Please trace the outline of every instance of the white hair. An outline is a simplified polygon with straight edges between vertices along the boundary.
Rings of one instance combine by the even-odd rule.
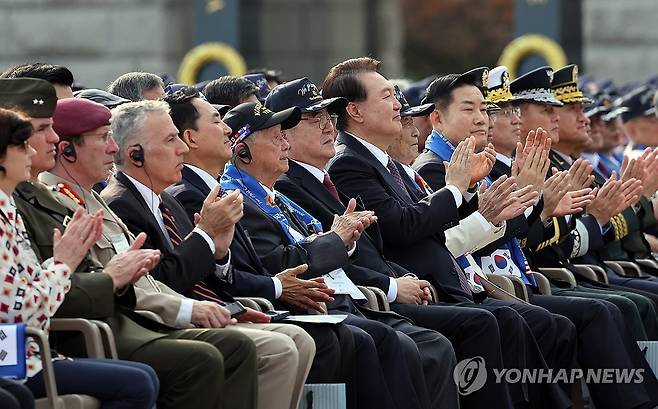
[[[161,101],[156,101],[146,100],[144,101],[134,102],[123,104],[112,110],[111,127],[113,137],[119,148],[115,156],[115,163],[121,167],[124,163],[123,153],[127,147],[135,144],[144,127],[148,114],[155,113],[162,113],[169,114],[170,110],[168,103]]]

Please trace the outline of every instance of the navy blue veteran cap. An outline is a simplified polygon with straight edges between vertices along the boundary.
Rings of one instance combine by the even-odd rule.
[[[441,76],[430,83],[427,88],[425,97],[421,100],[421,104],[436,100],[439,94],[450,93],[452,90],[460,85],[472,85],[478,87],[486,99],[488,90],[487,87],[489,71],[489,67],[479,67],[461,74]]]
[[[259,94],[258,92],[257,97],[262,103],[268,95],[270,91],[269,84],[268,86],[267,80],[264,74],[257,73],[255,74],[248,74],[241,77],[246,79],[256,85],[259,89]]]
[[[15,79],[0,79],[0,107],[19,110],[33,118],[47,118],[52,117],[57,103],[57,97],[54,87],[48,82],[44,80],[32,78],[17,78]]]
[[[591,104],[593,101],[585,95],[580,89],[578,85],[578,66],[574,64],[570,64],[558,70],[553,72],[553,78],[551,82],[551,87],[556,99],[565,104],[576,103],[587,104]]]
[[[231,138],[234,145],[257,131],[269,128],[276,125],[280,124],[283,131],[292,128],[298,124],[301,118],[301,113],[299,108],[295,107],[289,108],[277,113],[272,112],[271,110],[259,103],[250,102],[241,104],[229,110],[222,120],[234,130]]]
[[[103,90],[97,89],[83,89],[85,90],[76,91],[73,96],[77,98],[87,99],[101,104],[110,109],[125,103],[133,102],[129,100]]]
[[[516,101],[521,102],[532,102],[540,104],[546,104],[556,106],[563,106],[564,104],[557,99],[551,90],[551,84],[553,77],[553,69],[547,66],[543,66],[527,73],[514,80],[510,84],[510,90]]]
[[[425,95],[427,86],[438,76],[434,75],[433,76],[427,77],[421,80],[411,83],[407,88],[402,91],[411,106],[416,106],[420,104]]]
[[[627,108],[627,111],[622,113],[622,120],[625,122],[638,117],[656,115],[656,108],[653,103],[653,100],[656,89],[655,88],[645,84],[637,88],[622,96],[619,100],[615,101],[616,105]]]
[[[424,104],[412,107],[408,102],[405,97],[398,85],[394,86],[395,91],[395,95],[397,99],[401,104],[400,115],[402,117],[417,117],[429,115],[433,111],[436,106],[432,103]]]
[[[302,113],[307,113],[316,112],[326,108],[333,112],[339,111],[347,106],[348,102],[345,98],[339,97],[324,99],[314,84],[307,78],[300,78],[277,86],[272,90],[265,101],[265,106],[273,111],[278,112],[295,106],[299,108]]]

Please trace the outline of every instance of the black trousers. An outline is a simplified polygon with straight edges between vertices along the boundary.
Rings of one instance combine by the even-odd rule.
[[[412,358],[412,365],[418,367],[420,359],[417,349],[413,343],[402,342],[397,332],[386,324],[348,313],[348,318],[343,322],[349,326],[361,330],[367,334],[368,338],[357,353],[363,361],[362,366],[369,369],[367,374],[356,379],[358,387],[357,393],[359,397],[359,408],[402,407],[420,409],[424,407],[416,391],[414,384],[425,385],[425,379],[422,371],[412,376],[406,359]],[[383,399],[382,389],[388,389],[391,399],[387,401]],[[368,360],[363,359],[366,356],[371,356]],[[364,381],[371,385],[363,385]]]
[[[575,329],[572,323],[566,318],[555,315],[540,307],[531,305],[487,298],[481,303],[473,305],[491,312],[496,317],[500,330],[506,368],[510,368],[548,370],[548,368],[557,368],[573,360],[575,344]],[[515,403],[527,402],[531,408],[566,408],[571,406],[570,398],[563,388],[555,384],[543,383],[515,383],[510,385],[510,392]]]
[[[457,306],[447,304],[425,305],[415,305],[392,303],[390,308],[400,314],[413,320],[416,325],[437,331],[446,336],[452,343],[458,361],[481,356],[486,364],[489,379],[482,388],[467,395],[460,396],[460,403],[462,408],[467,409],[481,408],[502,409],[508,409],[512,407],[512,401],[507,385],[503,383],[499,384],[492,381],[494,368],[499,369],[504,368],[499,327],[493,314],[482,309]]]
[[[576,327],[578,339],[578,361],[583,369],[611,368],[638,368],[646,366],[646,362],[639,352],[638,346],[631,339],[618,308],[607,301],[572,297],[539,295],[529,292],[530,301],[551,311],[568,317]],[[623,408],[636,408],[650,401],[646,387],[655,387],[655,379],[651,380],[652,375],[647,374],[646,385],[640,384],[597,384],[593,383],[588,385],[593,400],[597,408],[604,409]]]
[[[27,387],[20,383],[12,381],[8,379],[0,378],[0,407],[4,409],[34,409],[34,399],[31,392]]]
[[[410,345],[403,349],[414,351],[406,360],[418,395],[423,406],[434,409],[441,409],[458,408],[458,397],[457,388],[453,378],[453,371],[457,362],[454,350],[449,340],[443,335],[437,331],[414,325],[408,321],[392,314],[378,317],[378,321],[386,324],[398,332],[401,342]],[[423,374],[425,379],[424,384],[418,374]]]

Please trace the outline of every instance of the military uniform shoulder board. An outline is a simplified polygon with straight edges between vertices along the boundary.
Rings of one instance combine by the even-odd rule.
[[[81,206],[84,206],[84,201],[70,186],[65,183],[61,182],[63,183],[59,183],[55,186],[54,190],[65,195],[75,202],[76,203]]]

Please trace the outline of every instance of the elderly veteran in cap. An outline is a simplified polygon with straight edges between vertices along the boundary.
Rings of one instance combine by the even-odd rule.
[[[352,282],[342,269],[347,267],[348,259],[356,251],[356,242],[364,231],[375,219],[372,212],[355,212],[356,201],[352,199],[341,216],[335,215],[326,232],[318,220],[288,197],[273,189],[277,178],[289,169],[289,157],[290,147],[285,132],[297,126],[302,118],[300,108],[293,106],[275,113],[259,103],[241,104],[226,114],[225,121],[235,131],[234,160],[227,165],[220,184],[226,189],[238,189],[245,195],[245,215],[241,223],[248,230],[255,249],[266,268],[273,271],[306,263],[309,267],[303,278],[313,278],[329,274],[324,278],[333,280],[332,272],[340,274],[336,279],[353,286]],[[356,314],[352,296],[364,297],[358,294],[335,296],[334,304],[327,307],[331,313],[349,313],[346,321],[359,352],[352,364],[374,372],[376,376],[347,380],[350,407],[392,407],[406,403],[407,407],[425,407],[417,395],[405,360],[412,362],[411,357],[417,354],[415,345],[406,338],[399,340],[394,330],[380,323],[362,318]],[[333,144],[331,119],[321,113],[305,112],[303,126],[318,126],[322,122],[325,133],[318,139],[328,145]],[[292,90],[300,101],[314,96],[317,103],[303,109],[309,111],[322,111],[335,100],[323,101],[316,88],[307,79],[301,90]],[[281,88],[287,95],[290,88]],[[336,103],[344,105],[343,100]]]
[[[6,109],[0,109],[0,227],[3,253],[0,263],[0,270],[4,275],[0,303],[6,307],[1,309],[0,318],[3,322],[23,322],[47,332],[50,326],[50,319],[62,304],[75,282],[73,272],[84,259],[87,251],[101,234],[101,214],[84,214],[81,210],[75,213],[65,229],[47,231],[52,240],[52,257],[41,263],[30,244],[34,237],[29,235],[12,195],[17,185],[32,178],[32,159],[37,158],[35,150],[28,142],[40,145],[44,136],[34,132],[34,127],[29,118]],[[82,359],[73,360],[57,359],[53,364],[59,392],[63,394],[85,394],[99,399],[104,407],[128,407],[137,409],[154,406],[159,386],[156,375],[149,366],[134,362]],[[36,120],[51,131],[50,120],[56,99],[54,87],[45,81],[34,79],[1,79],[0,84],[0,105],[21,108],[25,113],[43,121]],[[33,341],[26,345],[27,385],[37,399],[46,396],[39,348]],[[152,265],[151,255],[146,251],[133,250],[128,261],[131,274],[144,274]],[[39,128],[42,134],[45,129]]]
[[[341,203],[338,192],[324,168],[335,153],[333,142],[333,122],[329,120],[337,108],[343,108],[348,102],[342,97],[323,99],[314,84],[305,77],[281,85],[274,89],[266,101],[266,105],[277,111],[295,106],[301,109],[306,120],[289,130],[284,131],[291,147],[289,169],[275,184],[276,189],[284,194],[319,220],[325,228],[330,228],[335,214],[345,213],[345,206]],[[413,325],[399,317],[387,317],[363,311],[364,315],[409,336],[420,353],[420,358],[413,358],[426,369],[414,372],[414,384],[425,381],[426,391],[419,388],[429,408],[450,407],[456,405],[457,395],[453,385],[448,381],[456,360],[450,342],[437,332]],[[358,240],[360,254],[352,263],[344,268],[349,277],[358,285],[376,286],[386,293],[389,302],[404,302],[408,304],[426,304],[429,297],[429,282],[409,276],[403,277],[409,271],[393,263],[388,264],[377,247],[378,238],[375,231],[363,236]],[[352,304],[351,311],[356,315],[362,315]],[[367,332],[372,323],[367,323],[364,328]],[[432,105],[424,107],[425,112],[432,109]],[[341,311],[334,303],[333,308]]]
[[[428,116],[434,109],[434,104],[424,104],[413,107],[408,103],[400,88],[396,85],[395,88],[396,97],[401,105],[400,113],[402,125],[400,137],[393,142],[387,151],[394,159],[403,164],[406,172],[414,181],[414,183],[420,183],[419,188],[425,189],[426,184],[420,181],[411,167],[419,153],[419,139],[420,133],[414,121],[414,118]]]

